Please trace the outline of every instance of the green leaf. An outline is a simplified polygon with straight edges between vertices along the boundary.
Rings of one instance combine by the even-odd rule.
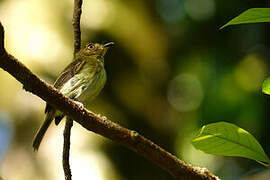
[[[269,165],[270,161],[263,149],[256,139],[248,132],[233,124],[225,122],[217,122],[219,123],[214,123],[203,126],[200,130],[198,135],[192,141],[193,146],[198,150],[208,154],[228,156],[236,156],[243,157],[255,160],[264,165],[267,166]]]
[[[238,16],[234,18],[230,21],[224,25],[219,29],[222,29],[230,25],[244,24],[249,23],[255,23],[266,22],[270,22],[270,8],[252,8],[245,11]]]
[[[270,95],[270,77],[268,78],[263,82],[262,91],[264,93]]]

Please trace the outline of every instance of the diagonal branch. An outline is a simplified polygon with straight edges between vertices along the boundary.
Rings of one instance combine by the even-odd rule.
[[[204,168],[195,167],[184,162],[136,132],[122,127],[119,125],[97,115],[78,105],[62,94],[52,86],[40,79],[21,63],[11,55],[6,52],[3,44],[4,34],[2,25],[0,23],[0,67],[6,71],[23,84],[24,89],[38,96],[42,99],[61,111],[74,120],[86,129],[94,132],[115,141],[137,153],[151,161],[165,170],[178,179],[207,180],[215,180],[220,179]]]

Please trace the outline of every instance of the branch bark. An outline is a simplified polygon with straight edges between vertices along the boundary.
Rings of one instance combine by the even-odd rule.
[[[72,180],[72,175],[69,161],[70,153],[70,141],[71,131],[73,124],[73,120],[70,118],[66,118],[66,122],[64,131],[63,135],[64,139],[62,163],[65,176],[65,180]],[[80,50],[81,44],[81,38],[80,21],[82,10],[81,11],[82,4],[82,0],[74,0],[74,4],[73,15],[72,23],[74,32],[74,51],[73,55],[75,59],[75,54]]]
[[[65,180],[70,180],[72,179],[72,175],[70,166],[69,162],[70,152],[70,141],[71,133],[71,129],[73,125],[73,120],[69,118],[66,118],[66,122],[64,132],[63,134],[64,138],[63,155],[62,160],[64,173],[65,175]]]
[[[75,53],[79,51],[81,46],[81,37],[80,22],[82,10],[81,8],[82,4],[82,0],[74,0],[74,5],[73,16],[72,23],[74,31],[74,56],[75,54]]]
[[[165,170],[178,179],[207,180],[215,180],[220,179],[205,168],[195,167],[179,159],[144,137],[135,131],[124,128],[117,124],[110,121],[91,112],[75,103],[70,99],[62,94],[52,86],[40,79],[21,63],[11,55],[7,53],[4,47],[4,33],[2,25],[0,23],[0,67],[6,71],[23,84],[24,89],[38,96],[42,99],[47,102],[55,108],[58,109],[74,120],[86,129],[94,132],[110,139],[113,141],[117,142],[148,159]]]

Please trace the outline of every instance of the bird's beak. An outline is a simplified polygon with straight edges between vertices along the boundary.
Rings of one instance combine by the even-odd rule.
[[[110,42],[105,44],[102,46],[106,48],[113,46],[114,44],[114,42]]]

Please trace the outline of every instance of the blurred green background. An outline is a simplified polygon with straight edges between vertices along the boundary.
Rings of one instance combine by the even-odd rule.
[[[222,179],[234,180],[239,179],[269,179],[270,171],[251,160],[207,155],[195,150],[191,145],[191,140],[202,125],[214,122],[223,121],[231,122],[247,130],[257,138],[265,150],[266,154],[270,155],[269,134],[270,97],[261,93],[262,82],[269,75],[270,43],[270,27],[268,23],[233,26],[220,31],[218,28],[248,8],[257,7],[269,7],[269,1],[263,0],[152,0],[125,1],[121,0],[84,0],[81,24],[83,44],[90,41],[103,43],[111,41],[115,41],[115,47],[108,52],[105,59],[108,81],[100,96],[88,104],[88,109],[106,116],[111,120],[125,127],[135,130],[191,164],[208,168]],[[22,85],[7,73],[0,69],[0,176],[7,180],[30,179],[37,180],[64,179],[61,162],[63,138],[63,122],[57,127],[52,125],[43,142],[38,153],[34,153],[31,146],[33,136],[44,119],[45,102],[22,89]],[[40,77],[48,82],[53,83],[61,70],[72,60],[73,46],[73,30],[71,24],[73,1],[35,0],[0,0],[0,19],[5,29],[7,50]],[[144,180],[148,179],[163,180],[173,179],[169,174],[147,160],[114,142],[93,133],[88,132],[75,123],[72,130],[71,151],[71,166],[74,180],[84,179],[99,180]]]

